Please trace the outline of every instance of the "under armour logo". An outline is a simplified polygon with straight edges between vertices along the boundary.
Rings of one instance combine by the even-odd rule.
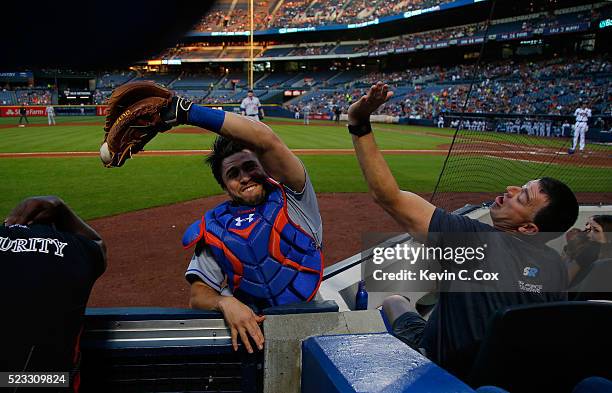
[[[254,214],[252,212],[247,218],[243,219],[241,217],[237,217],[235,220],[236,222],[236,226],[239,227],[241,226],[242,222],[248,221],[248,223],[250,223],[255,219],[253,218]]]

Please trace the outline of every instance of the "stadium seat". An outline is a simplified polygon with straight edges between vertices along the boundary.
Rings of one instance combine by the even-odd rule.
[[[604,378],[598,377],[589,377],[580,382],[574,389],[571,393],[607,393],[612,392],[612,381]]]
[[[612,338],[609,333],[612,322],[612,304],[601,302],[558,302],[552,303],[512,307],[499,311],[492,319],[470,374],[466,381],[472,386],[495,385],[512,392],[544,392],[569,393],[576,384],[586,377],[595,375],[607,378],[612,377],[612,369],[607,361],[601,361],[607,358],[612,350]]]

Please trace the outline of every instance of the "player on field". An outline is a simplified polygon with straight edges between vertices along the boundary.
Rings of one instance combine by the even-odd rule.
[[[574,127],[574,135],[571,149],[569,149],[569,154],[573,154],[575,152],[579,139],[579,147],[580,151],[583,151],[585,146],[585,135],[588,131],[588,121],[592,114],[591,109],[589,109],[586,102],[582,102],[581,106],[575,110],[574,114],[576,121]]]
[[[247,96],[242,101],[240,106],[242,114],[257,120],[260,120],[260,113],[263,119],[264,114],[259,98],[255,96],[253,90],[248,90]]]
[[[55,117],[54,107],[52,105],[48,105],[45,110],[46,115],[47,113],[48,120],[48,124],[49,126],[54,125],[56,124]]]
[[[27,110],[24,104],[22,104],[19,110],[20,117],[19,121],[19,125],[22,126],[24,125],[22,123],[25,119],[25,123],[28,124],[29,124],[29,122],[27,116]]]
[[[309,124],[310,117],[310,113],[311,109],[309,104],[306,104],[302,109],[304,124],[307,125]]]
[[[571,132],[572,128],[568,121],[566,120],[565,120],[561,128],[561,135],[562,137],[571,136]]]

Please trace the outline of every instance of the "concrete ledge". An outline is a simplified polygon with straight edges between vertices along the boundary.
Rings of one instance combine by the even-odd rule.
[[[378,310],[348,312],[287,315],[273,315],[267,316],[264,325],[264,330],[266,342],[264,352],[264,393],[299,393],[302,364],[302,341],[308,337],[324,335],[371,333],[379,333],[386,332],[386,327]]]

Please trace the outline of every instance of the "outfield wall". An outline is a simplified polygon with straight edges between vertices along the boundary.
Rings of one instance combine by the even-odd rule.
[[[52,105],[57,116],[106,116],[107,105]],[[266,117],[276,117],[293,118],[293,113],[282,106],[276,105],[262,105]],[[28,117],[43,117],[47,116],[45,112],[46,105],[27,105],[26,112]],[[0,106],[0,117],[20,117],[19,110],[22,106]],[[240,112],[240,108],[239,104],[221,104],[217,105],[211,104],[206,106],[224,110],[230,112]],[[332,120],[324,114],[317,117],[313,114],[310,119]]]
[[[65,105],[52,105],[56,115],[61,116],[106,116],[106,106],[100,105],[86,105],[82,107],[81,106]],[[26,106],[26,113],[28,117],[46,117],[46,106],[42,105],[38,106]],[[20,115],[19,110],[22,106],[0,106],[0,117],[19,117]]]

